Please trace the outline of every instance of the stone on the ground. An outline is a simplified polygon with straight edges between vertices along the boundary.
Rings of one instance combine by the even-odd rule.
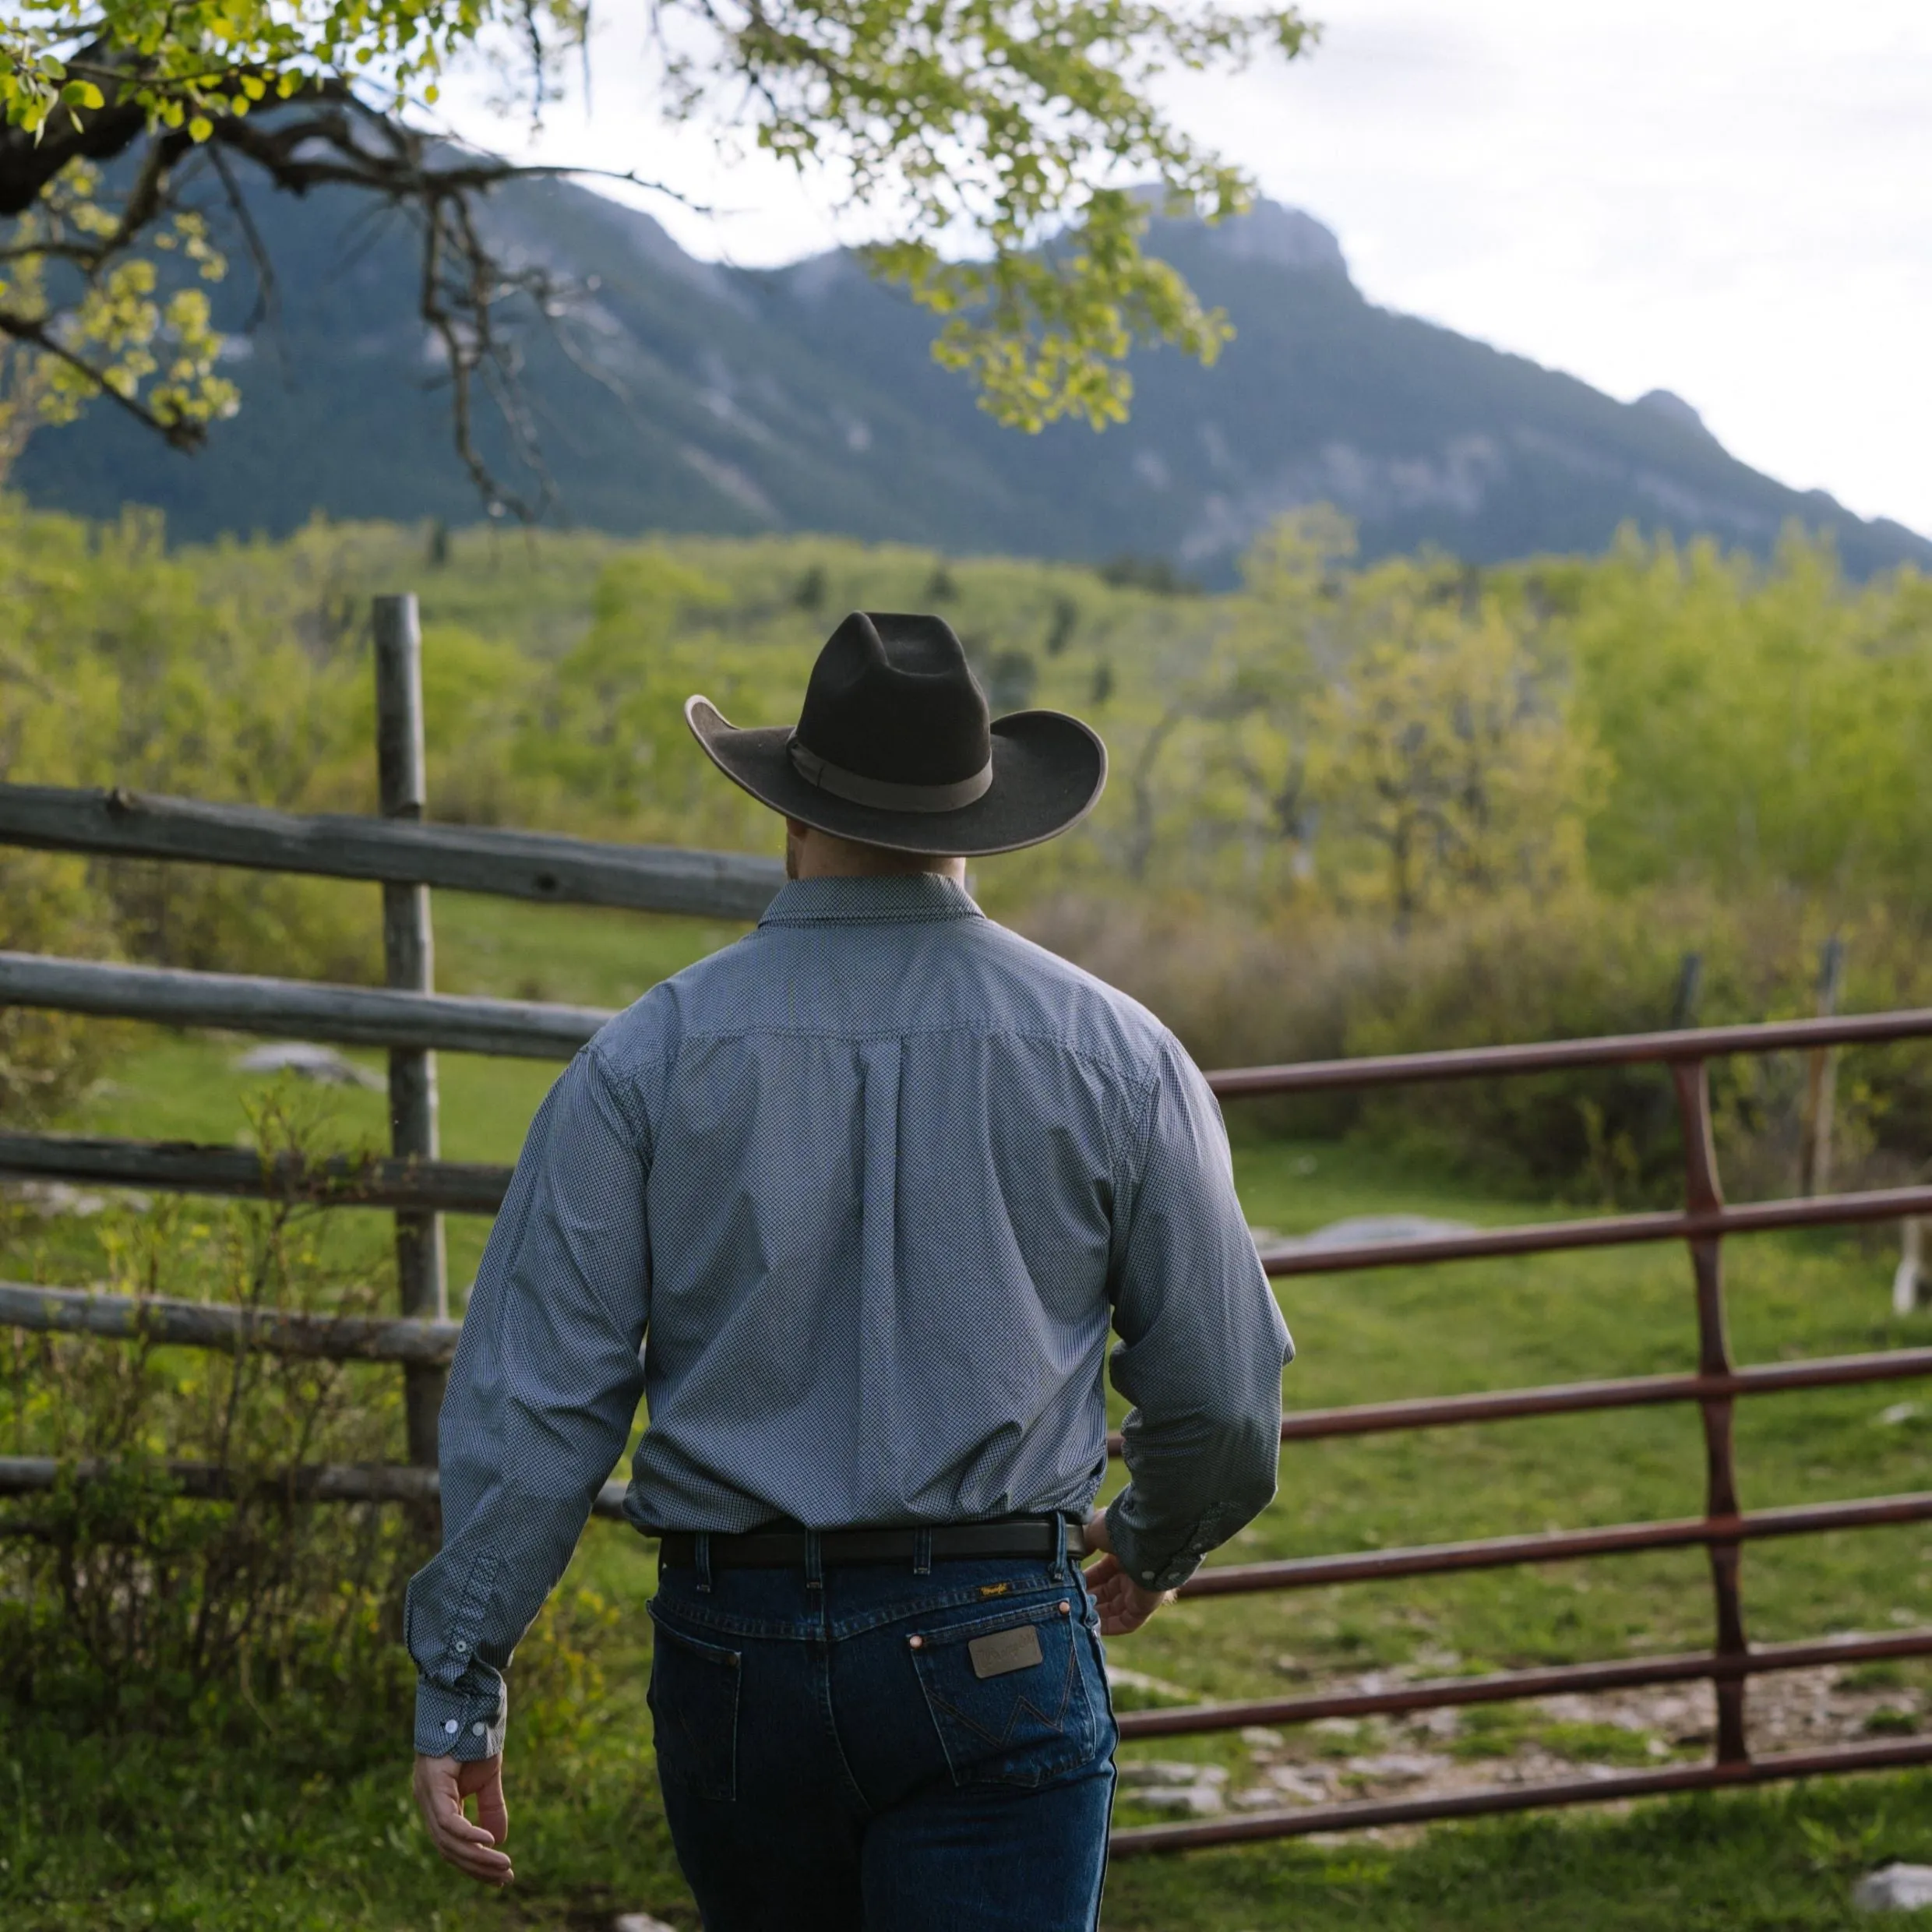
[[[1200,1701],[1202,1694],[1149,1674],[1117,1665],[1109,1659],[1105,1668],[1106,1680],[1111,1691],[1138,1693],[1159,1703],[1185,1705]]]
[[[1471,1223],[1411,1214],[1352,1216],[1324,1226],[1305,1236],[1282,1242],[1278,1245],[1292,1249],[1323,1250],[1338,1247],[1425,1242],[1474,1232]]]
[[[73,1217],[90,1218],[118,1204],[134,1211],[144,1211],[150,1204],[150,1196],[138,1190],[122,1189],[91,1190],[79,1188],[65,1182],[30,1180],[0,1183],[0,1198],[12,1200],[44,1218]]]
[[[300,1077],[323,1084],[358,1086],[374,1091],[383,1091],[386,1084],[379,1075],[353,1063],[332,1048],[314,1042],[287,1041],[269,1042],[238,1056],[233,1063],[237,1070],[250,1073],[293,1072]]]
[[[1152,1809],[1187,1812],[1197,1817],[1216,1815],[1225,1807],[1223,1793],[1218,1786],[1204,1782],[1171,1786],[1150,1786],[1135,1789],[1132,1794],[1134,1802]]]
[[[1334,1774],[1327,1766],[1278,1765],[1269,1769],[1267,1783],[1271,1796],[1285,1796],[1306,1804],[1327,1802],[1333,1796]]]
[[[1117,1766],[1119,1782],[1135,1802],[1153,1809],[1186,1812],[1197,1816],[1211,1816],[1226,1808],[1225,1787],[1229,1775],[1225,1766],[1181,1761],[1139,1760]]]
[[[1435,1754],[1393,1752],[1376,1755],[1349,1758],[1346,1768],[1352,1773],[1379,1782],[1412,1782],[1430,1776],[1447,1767],[1449,1759]]]
[[[1200,1783],[1217,1786],[1226,1782],[1229,1774],[1225,1766],[1183,1761],[1133,1760],[1117,1766],[1119,1782],[1130,1787]]]
[[[1860,1880],[1853,1891],[1853,1902],[1857,1908],[1868,1912],[1916,1910],[1932,1905],[1932,1866],[1895,1863]]]

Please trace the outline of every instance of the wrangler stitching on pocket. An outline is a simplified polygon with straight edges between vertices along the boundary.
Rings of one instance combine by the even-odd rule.
[[[1092,1718],[1079,1661],[1074,1622],[1054,1604],[916,1631],[908,1641],[913,1668],[956,1783],[992,1782],[1035,1786],[1077,1766],[1093,1754]],[[979,1680],[973,1670],[967,1645],[976,1638],[1025,1627],[1035,1628],[1046,1641],[1041,1664]]]
[[[1055,1708],[1050,1712],[1038,1707],[1020,1688],[1003,1729],[998,1733],[929,1685],[928,1698],[944,1708],[961,1722],[996,1747],[1007,1745],[1021,1719],[1028,1715],[1055,1735],[1064,1735],[1066,1716],[1077,1676],[1077,1659],[1070,1643],[1067,1648],[1066,1667],[1061,1673]],[[1030,1671],[1014,1674],[1031,1676]]]

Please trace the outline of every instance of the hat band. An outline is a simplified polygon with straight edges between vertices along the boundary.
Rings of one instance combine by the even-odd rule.
[[[959,781],[930,784],[905,784],[876,779],[834,766],[808,749],[795,735],[787,747],[794,767],[809,784],[849,802],[883,809],[935,813],[954,811],[976,802],[987,792],[992,782],[993,768],[991,757],[979,771]]]

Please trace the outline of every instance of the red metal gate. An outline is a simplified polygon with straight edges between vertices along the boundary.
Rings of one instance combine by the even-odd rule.
[[[1300,1412],[1283,1421],[1285,1442],[1683,1401],[1700,1405],[1706,1463],[1705,1512],[1701,1517],[1202,1569],[1182,1592],[1189,1598],[1310,1588],[1695,1546],[1708,1549],[1715,1621],[1712,1648],[1692,1655],[1628,1659],[1404,1685],[1387,1690],[1130,1712],[1119,1719],[1123,1739],[1141,1739],[1698,1680],[1712,1683],[1718,1712],[1715,1754],[1710,1762],[1538,1785],[1251,1813],[1239,1817],[1124,1829],[1114,1836],[1120,1855],[1932,1762],[1932,1737],[1754,1758],[1747,1738],[1746,1690],[1752,1675],[1824,1665],[1932,1655],[1932,1631],[1754,1647],[1747,1639],[1740,1575],[1740,1550],[1750,1540],[1932,1520],[1932,1491],[1746,1512],[1739,1501],[1731,1426],[1736,1400],[1778,1392],[1932,1375],[1932,1348],[1738,1367],[1726,1337],[1721,1243],[1726,1234],[1891,1221],[1932,1214],[1932,1186],[1725,1206],[1719,1182],[1707,1080],[1708,1060],[1726,1054],[1832,1048],[1932,1036],[1930,1010],[1232,1070],[1210,1077],[1222,1098],[1366,1089],[1409,1083],[1655,1063],[1667,1066],[1675,1088],[1684,1151],[1684,1204],[1681,1211],[1613,1215],[1386,1245],[1264,1250],[1263,1264],[1276,1277],[1681,1239],[1690,1247],[1700,1348],[1695,1371]]]

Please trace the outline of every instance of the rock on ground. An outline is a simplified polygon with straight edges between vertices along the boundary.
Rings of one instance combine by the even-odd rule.
[[[1853,1889],[1853,1906],[1865,1911],[1911,1911],[1932,1905],[1932,1867],[1895,1863],[1863,1878]]]
[[[118,1205],[134,1211],[145,1211],[152,1199],[146,1193],[126,1189],[87,1190],[60,1181],[22,1180],[16,1182],[0,1182],[0,1200],[12,1200],[44,1218],[91,1217]]]
[[[238,1070],[252,1073],[292,1071],[301,1077],[323,1084],[358,1086],[372,1091],[383,1091],[386,1082],[373,1072],[358,1066],[332,1048],[316,1043],[294,1041],[271,1042],[241,1054],[233,1063]]]

